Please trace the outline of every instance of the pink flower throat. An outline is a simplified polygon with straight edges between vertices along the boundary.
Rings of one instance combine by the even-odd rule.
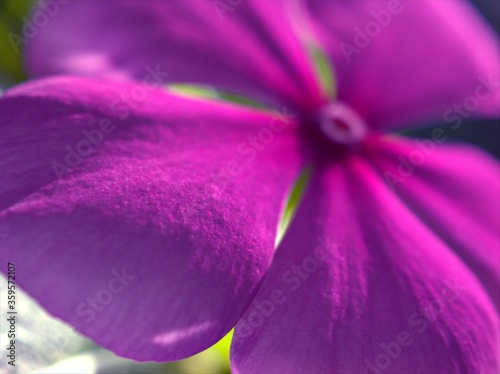
[[[345,104],[341,102],[332,102],[320,110],[317,118],[317,122],[323,134],[331,141],[335,143],[348,146],[359,143],[364,137],[367,131],[367,126],[363,120],[355,111]]]

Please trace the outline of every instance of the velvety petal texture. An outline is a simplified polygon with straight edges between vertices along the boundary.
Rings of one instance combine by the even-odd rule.
[[[277,251],[272,264],[255,299],[236,327],[232,348],[232,366],[235,373],[492,373],[499,370],[499,327],[498,314],[481,284],[460,258],[413,212],[391,191],[376,169],[360,156],[351,155],[342,163],[336,163],[317,170],[290,230]]]
[[[365,117],[367,123],[377,129],[389,129],[443,119],[451,123],[475,115],[487,115],[497,117],[500,113],[500,50],[498,37],[469,3],[464,0],[445,1],[425,0],[390,0],[386,1],[372,0],[340,1],[306,0],[311,14],[311,20],[337,72],[339,99],[346,102]]]
[[[500,370],[499,296],[500,276],[500,179],[498,163],[481,153],[461,146],[441,146],[442,140],[409,142],[376,134],[429,120],[456,124],[474,115],[500,116],[500,50],[497,38],[466,1],[406,0],[373,1],[273,0],[74,0],[57,4],[57,11],[42,3],[33,12],[57,13],[25,47],[26,66],[33,76],[78,75],[46,78],[14,88],[0,99],[0,227],[2,238],[1,272],[12,262],[17,264],[18,283],[52,313],[116,354],[139,360],[174,361],[202,351],[224,336],[237,322],[230,356],[234,373],[494,373]],[[276,109],[260,110],[173,94],[158,87],[168,83],[196,83],[263,101]],[[318,161],[298,213],[276,252],[274,247],[280,211],[294,181],[309,160]],[[325,81],[321,85],[310,54],[315,34],[335,68],[339,101],[326,107]],[[363,121],[372,129],[362,143],[340,148],[324,129],[339,122],[339,129],[355,123],[365,135]],[[330,108],[347,108],[345,119]]]
[[[36,37],[26,47],[26,66],[34,77],[63,73],[130,77],[142,80],[146,73],[146,67],[159,67],[170,74],[165,82],[194,83],[212,85],[221,90],[244,95],[270,103],[283,102],[303,108],[316,107],[324,101],[319,82],[313,73],[312,62],[296,35],[289,18],[293,16],[292,2],[282,1],[238,0],[150,0],[146,1],[128,0],[111,0],[101,1],[74,0],[60,7],[59,12],[46,27],[40,29]]]
[[[386,182],[406,205],[456,253],[469,267],[481,281],[498,308],[500,308],[500,167],[497,160],[482,151],[470,146],[460,145],[441,145],[430,139],[416,139],[405,141],[399,138],[389,137],[385,140],[370,145],[369,157],[377,166]],[[441,137],[439,143],[447,138]]]
[[[212,345],[233,327],[253,297],[272,256],[282,200],[299,172],[301,161],[291,150],[296,148],[295,125],[289,114],[254,110],[227,104],[181,97],[149,87],[103,80],[63,77],[42,80],[20,86],[6,93],[0,101],[0,143],[2,209],[0,215],[0,230],[6,237],[2,242],[1,270],[5,271],[8,261],[17,264],[17,282],[51,313],[69,323],[101,345],[123,356],[141,360],[169,361],[184,358]],[[249,142],[262,132],[266,133],[267,143],[256,148]]]

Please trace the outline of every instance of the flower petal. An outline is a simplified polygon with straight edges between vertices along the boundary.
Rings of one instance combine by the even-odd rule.
[[[500,308],[500,242],[499,238],[500,228],[500,169],[497,161],[481,151],[469,146],[459,145],[441,145],[430,139],[415,139],[411,142],[399,139],[395,141],[389,138],[381,147],[381,143],[372,149],[371,157],[388,183],[409,208],[416,214],[464,261],[481,281],[498,308]],[[440,142],[446,138],[440,138]]]
[[[16,281],[52,314],[71,324],[103,346],[121,355],[139,360],[163,361],[180,359],[203,350],[224,336],[235,324],[251,300],[272,256],[280,206],[301,166],[300,156],[292,151],[296,144],[295,125],[289,117],[227,104],[180,97],[149,87],[80,78],[60,77],[27,84],[9,91],[0,101],[1,177],[2,209],[0,216],[0,231],[6,235],[2,242],[1,271],[6,272],[8,262],[17,264]],[[66,162],[74,169],[65,173]],[[54,161],[61,164],[54,170]]]
[[[361,157],[353,156],[340,163],[320,170],[315,176],[294,221],[277,252],[255,299],[235,329],[232,348],[232,367],[235,373],[411,373],[433,373],[494,372],[499,368],[498,355],[499,323],[497,313],[481,285],[460,259],[414,215],[387,187],[375,170]]]
[[[407,1],[394,0],[386,1],[361,0],[357,1],[334,1],[308,0],[312,17],[316,22],[318,36],[322,40],[337,71],[339,99],[347,102],[365,117],[366,121],[377,129],[387,129],[417,124],[423,121],[435,121],[443,118],[448,122],[454,122],[457,116],[468,117],[471,113],[498,117],[500,113],[500,51],[498,38],[467,1],[441,1],[429,0]],[[462,106],[460,110],[455,104]]]
[[[61,6],[58,13],[46,27],[40,29],[37,35],[27,46],[26,65],[33,76],[64,73],[131,77],[137,79],[143,79],[145,66],[155,67],[159,66],[170,74],[164,82],[194,83],[212,85],[219,89],[274,103],[278,100],[297,107],[315,106],[324,99],[320,91],[320,84],[313,72],[313,66],[287,18],[292,14],[288,2],[245,0],[176,0],[162,1],[114,0],[98,1],[75,0]]]

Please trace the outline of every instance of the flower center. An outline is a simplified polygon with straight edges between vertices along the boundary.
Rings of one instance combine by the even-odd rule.
[[[364,121],[357,113],[344,103],[340,102],[333,102],[323,108],[319,113],[319,126],[323,134],[327,136],[328,139],[338,144],[347,145],[353,145],[360,142],[364,137],[366,133],[367,127]]]

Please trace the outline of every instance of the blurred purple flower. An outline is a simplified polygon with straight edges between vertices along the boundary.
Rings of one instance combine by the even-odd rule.
[[[209,347],[236,325],[230,362],[235,373],[321,373],[496,372],[499,368],[499,254],[500,200],[498,161],[468,146],[442,144],[463,119],[472,115],[499,116],[499,58],[497,38],[464,1],[218,1],[71,1],[60,10],[26,47],[26,66],[33,76],[68,74],[27,83],[7,92],[0,101],[1,177],[1,232],[9,233],[2,243],[2,272],[9,261],[17,264],[18,283],[52,313],[113,352],[138,360],[164,361],[181,359]],[[277,108],[273,111],[178,95],[150,85],[157,81],[205,84],[257,99]],[[280,209],[298,174],[312,164],[312,173],[298,213],[275,253],[274,246]],[[384,135],[388,131],[442,118],[454,126],[435,130],[433,140],[415,141]],[[336,93],[323,87],[311,55],[322,48],[336,69]]]

